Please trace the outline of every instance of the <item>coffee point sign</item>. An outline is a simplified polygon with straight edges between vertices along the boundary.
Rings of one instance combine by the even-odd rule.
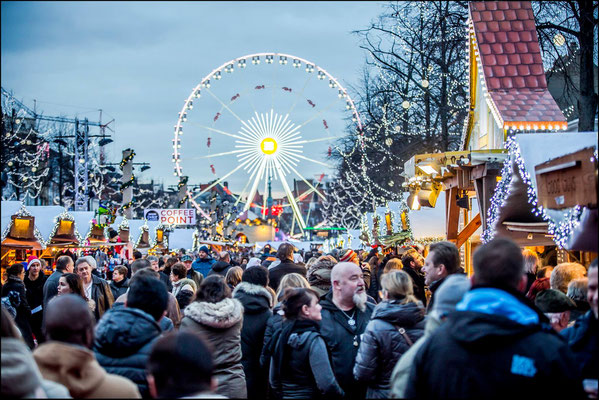
[[[146,209],[144,212],[144,218],[149,221],[157,221],[162,224],[169,225],[196,225],[196,210],[191,208],[189,209]]]

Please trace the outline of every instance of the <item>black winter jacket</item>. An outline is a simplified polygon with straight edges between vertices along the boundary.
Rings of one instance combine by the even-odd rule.
[[[399,332],[398,328],[404,328],[406,333],[413,343],[424,334],[424,309],[422,305],[414,303],[400,304],[397,300],[392,301],[383,301],[375,307],[370,320],[363,335],[353,370],[354,376],[357,380],[368,383],[366,398],[388,398],[389,394],[391,374],[398,360],[410,347],[403,335]]]
[[[267,388],[266,384],[267,380],[266,370],[260,368],[260,357],[264,341],[264,334],[267,322],[272,313],[271,308],[273,301],[270,292],[263,287],[245,282],[240,282],[233,292],[233,297],[240,301],[244,309],[244,315],[241,333],[242,364],[244,369],[246,380],[248,398],[264,398]]]
[[[419,300],[426,306],[425,285],[425,278],[422,273],[415,270],[410,266],[405,266],[402,270],[409,275],[412,280],[413,284],[413,288],[414,296]]]
[[[294,263],[290,260],[285,260],[273,268],[269,269],[269,286],[276,292],[280,283],[282,277],[290,273],[298,273],[304,277],[308,276],[307,275],[307,269],[303,266],[298,265]]]
[[[531,398],[546,399],[551,398],[574,399],[583,396],[575,360],[565,340],[552,329],[543,315],[538,315],[542,323],[526,325],[519,324],[501,315],[495,315],[472,311],[456,311],[448,316],[448,320],[430,336],[416,355],[405,394],[407,398],[445,399],[450,398],[481,398],[490,399]]]
[[[112,306],[115,300],[113,296],[112,291],[107,281],[92,274],[92,284],[91,299],[96,303],[94,314],[96,321],[99,321],[106,311],[108,311]]]
[[[44,284],[43,291],[43,309],[45,310],[50,299],[57,295],[57,291],[58,283],[60,278],[64,273],[64,272],[56,270],[47,278]]]
[[[122,294],[126,293],[129,287],[129,278],[125,278],[119,282],[111,281],[110,281],[109,285],[113,295],[113,297],[115,300],[119,298]]]
[[[224,277],[226,276],[226,274],[231,267],[232,269],[232,265],[224,261],[218,261],[211,265],[212,266],[208,274],[208,276],[216,274],[218,274]]]
[[[338,307],[333,303],[332,296],[332,291],[329,292],[321,298],[320,304],[322,308],[321,334],[324,339],[331,357],[333,370],[339,384],[348,398],[363,398],[365,395],[366,386],[356,381],[353,375],[353,367],[355,362],[361,335],[365,330],[374,308],[374,304],[370,303],[366,303],[366,310],[362,312],[355,307],[355,325],[351,326],[347,323],[348,319]]]
[[[282,366],[277,364],[280,358],[277,354],[273,354],[269,375],[269,381],[275,393],[284,399],[338,398],[344,395],[343,391],[336,380],[332,370],[324,341],[318,332],[309,332],[292,333],[288,338],[285,348],[286,356]],[[284,339],[277,334],[277,342],[273,353],[278,352],[279,341]]]
[[[107,372],[125,377],[136,383],[143,397],[149,397],[146,376],[146,366],[152,346],[163,331],[152,316],[142,310],[121,306],[110,310],[103,317],[96,326],[95,339],[93,350],[99,363]]]
[[[585,315],[579,318],[572,327],[563,330],[561,334],[568,342],[568,344],[573,352],[577,363],[580,369],[582,379],[596,379],[599,375],[598,323],[599,324],[592,311],[588,311]]]
[[[277,331],[281,329],[282,326],[284,313],[281,309],[281,303],[277,303],[273,309],[272,314],[267,321],[265,329],[263,345],[262,351],[260,359],[260,365],[268,370],[269,361],[271,356],[268,352],[269,344],[271,340]]]
[[[35,346],[29,319],[31,314],[31,310],[27,299],[26,288],[22,280],[14,276],[8,276],[7,282],[2,288],[2,297],[9,297],[10,300],[17,313],[14,321],[21,333],[26,344],[33,350]]]

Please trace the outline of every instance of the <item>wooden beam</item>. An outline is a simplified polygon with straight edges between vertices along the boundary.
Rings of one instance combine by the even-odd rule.
[[[459,207],[457,206],[456,197],[459,191],[457,187],[453,187],[446,191],[446,234],[447,240],[452,241],[457,240],[458,236],[459,212]]]
[[[491,205],[491,199],[494,193],[497,182],[495,174],[491,174],[475,180],[474,183],[479,210],[482,215],[481,217],[482,227],[483,231],[487,229],[487,212]]]
[[[457,236],[456,245],[459,249],[463,243],[464,244],[467,240],[481,225],[481,215],[479,212],[464,228]]]

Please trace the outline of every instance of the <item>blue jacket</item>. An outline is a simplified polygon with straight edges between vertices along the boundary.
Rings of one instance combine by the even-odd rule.
[[[203,277],[207,277],[212,267],[212,266],[216,261],[212,258],[203,259],[197,258],[197,259],[193,261],[192,266],[193,269],[201,274],[202,274]]]
[[[143,397],[149,397],[146,376],[146,366],[152,346],[162,332],[160,325],[154,320],[152,316],[141,310],[134,308],[118,307],[107,311],[96,326],[96,335],[93,350],[99,363],[107,372],[125,377],[137,384],[139,390]]]

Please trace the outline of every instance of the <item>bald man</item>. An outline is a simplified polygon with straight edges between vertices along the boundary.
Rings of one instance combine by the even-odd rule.
[[[60,383],[68,388],[73,398],[141,398],[136,385],[128,379],[108,373],[100,366],[95,357],[94,353],[90,350],[94,340],[94,317],[91,313],[87,304],[79,295],[69,294],[53,298],[48,304],[45,315],[46,337],[47,342],[39,346],[33,353],[36,362],[44,378],[56,382]]]
[[[321,298],[322,313],[321,333],[331,354],[334,373],[347,398],[365,398],[366,386],[354,380],[353,369],[360,341],[360,336],[364,331],[374,308],[374,304],[367,301],[366,287],[364,282],[362,269],[354,263],[342,262],[335,265],[331,272],[331,290]]]

